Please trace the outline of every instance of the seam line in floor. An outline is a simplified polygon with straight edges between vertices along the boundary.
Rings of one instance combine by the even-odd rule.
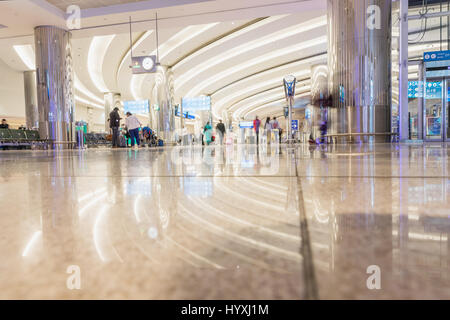
[[[294,152],[295,162],[295,169],[297,185],[298,197],[298,208],[300,224],[301,242],[300,252],[303,258],[303,275],[305,287],[304,294],[304,300],[315,300],[319,299],[316,279],[315,275],[313,258],[310,239],[307,219],[304,204],[303,192],[301,182],[301,177],[298,175],[297,154],[298,153]]]

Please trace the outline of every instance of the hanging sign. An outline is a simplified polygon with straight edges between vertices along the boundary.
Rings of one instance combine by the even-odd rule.
[[[156,56],[152,55],[150,56],[142,56],[132,57],[132,73],[135,74],[152,73],[156,72]]]

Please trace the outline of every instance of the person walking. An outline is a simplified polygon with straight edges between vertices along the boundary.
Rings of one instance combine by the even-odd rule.
[[[210,145],[212,141],[212,128],[208,121],[204,128],[204,134],[207,146],[208,145]]]
[[[220,145],[223,145],[223,141],[224,137],[226,131],[225,126],[222,122],[222,121],[220,118],[219,122],[216,127],[216,131],[218,132],[219,137],[219,141]]]
[[[267,139],[267,143],[270,143],[271,141],[271,134],[272,126],[270,117],[267,117],[266,120],[264,127],[264,128],[266,135]]]
[[[109,116],[110,129],[112,130],[112,146],[113,148],[117,148],[120,146],[119,135],[120,120],[121,120],[119,113],[119,108],[115,107]]]
[[[126,125],[130,134],[131,138],[131,147],[135,149],[135,141],[136,143],[136,149],[139,147],[140,143],[139,133],[139,129],[142,125],[136,116],[131,114],[130,112],[127,112]]]
[[[257,140],[256,142],[258,146],[259,142],[259,130],[261,122],[258,118],[258,116],[256,116],[254,121],[253,122],[253,127],[256,133],[256,138],[257,136],[256,140]]]
[[[276,117],[273,117],[273,120],[271,121],[272,129],[277,129],[279,133],[279,143],[281,143],[281,138],[282,130]]]

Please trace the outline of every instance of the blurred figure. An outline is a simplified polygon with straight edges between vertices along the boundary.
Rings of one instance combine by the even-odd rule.
[[[264,127],[264,128],[266,135],[267,139],[267,143],[270,143],[271,141],[271,134],[272,126],[270,117],[267,117]]]
[[[126,125],[130,134],[131,138],[131,147],[135,149],[135,141],[136,143],[136,149],[139,147],[140,143],[139,133],[139,129],[142,125],[136,116],[133,115],[129,112],[127,112]]]
[[[203,133],[204,131],[205,141],[207,145],[210,145],[212,141],[212,128],[208,121],[204,128]]]
[[[325,143],[325,136],[327,133],[327,121],[325,120],[321,122],[320,128],[321,136],[320,141],[322,144]]]
[[[151,139],[151,130],[149,126],[146,126],[142,128],[143,137],[145,142],[145,143],[149,144]]]
[[[272,129],[278,129],[279,135],[279,143],[281,143],[281,140],[282,130],[276,117],[273,117],[273,120],[271,121]]]
[[[120,146],[119,135],[120,120],[121,120],[119,113],[119,108],[115,107],[109,116],[110,129],[112,130],[112,148],[117,148]]]
[[[200,132],[200,138],[199,138],[201,142],[202,147],[205,143],[204,138],[204,128],[202,125]]]
[[[219,138],[219,144],[222,145],[223,143],[224,136],[226,131],[225,126],[222,122],[221,118],[219,121],[219,122],[216,127],[216,131],[218,132]]]
[[[259,130],[261,122],[258,118],[258,116],[256,116],[254,121],[253,122],[253,127],[256,133],[256,138],[257,136],[256,140],[257,140],[256,142],[258,146],[259,144]]]
[[[7,129],[9,128],[9,124],[8,124],[6,119],[2,119],[0,126],[0,129]]]
[[[182,133],[181,132],[182,136],[182,144],[185,145],[190,145],[189,138],[189,132],[187,128],[188,127],[183,126]]]
[[[279,123],[276,117],[273,117],[272,121],[271,119],[271,123],[272,129],[278,129],[280,128]]]

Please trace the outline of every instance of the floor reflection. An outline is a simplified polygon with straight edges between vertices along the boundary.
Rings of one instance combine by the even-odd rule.
[[[35,151],[5,152],[0,154],[0,197],[3,207],[0,223],[4,236],[0,239],[1,267],[9,272],[0,274],[1,298],[176,298],[187,299],[210,298],[303,298],[305,285],[303,275],[305,263],[313,263],[320,298],[450,298],[449,268],[450,190],[448,145],[354,145],[302,146],[292,149],[277,145],[197,146],[139,150]],[[303,205],[306,213],[313,261],[307,261],[300,255],[302,244],[299,209]],[[78,265],[83,273],[83,291],[70,291],[65,286],[67,266]],[[367,268],[373,265],[380,266],[382,290],[368,290],[366,282],[368,277]],[[215,288],[207,287],[212,281],[217,284]]]

